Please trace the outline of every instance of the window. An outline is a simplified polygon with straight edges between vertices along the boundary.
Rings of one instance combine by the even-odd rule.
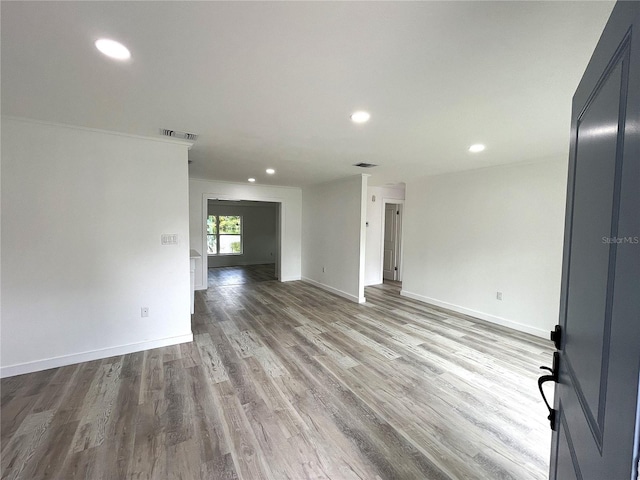
[[[209,215],[207,219],[207,251],[208,255],[237,255],[242,254],[242,216]]]

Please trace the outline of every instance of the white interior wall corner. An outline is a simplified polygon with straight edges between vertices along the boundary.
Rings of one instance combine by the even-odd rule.
[[[187,145],[174,142],[26,120],[3,118],[2,125],[2,306],[1,375],[11,375],[191,340],[190,301]],[[177,245],[161,245],[161,234],[175,234],[179,240]],[[149,317],[141,319],[141,307],[149,307]]]
[[[523,331],[544,336],[558,322],[567,170],[567,160],[562,158],[531,163],[507,165],[422,178],[408,182],[404,220],[404,266],[403,291],[405,295],[473,315]],[[497,292],[503,292],[502,301],[496,299]]]

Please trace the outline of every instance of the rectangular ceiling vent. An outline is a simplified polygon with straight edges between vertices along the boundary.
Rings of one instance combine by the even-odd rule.
[[[176,138],[182,139],[195,142],[199,136],[197,134],[166,129],[160,129],[161,135]]]
[[[354,164],[354,166],[364,168],[370,168],[378,166],[379,165],[369,163],[359,162],[361,163]]]

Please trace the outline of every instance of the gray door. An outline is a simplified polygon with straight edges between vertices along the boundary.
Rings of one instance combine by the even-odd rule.
[[[558,343],[558,378],[554,399],[555,423],[552,441],[550,476],[551,480],[627,480],[636,478],[636,427],[640,358],[640,138],[640,2],[619,2],[616,6],[573,98],[573,105],[560,317],[561,339]]]

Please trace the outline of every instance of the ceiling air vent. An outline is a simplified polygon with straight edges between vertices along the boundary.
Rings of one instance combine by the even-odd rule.
[[[354,164],[354,166],[364,168],[370,168],[378,166],[379,165],[369,163],[359,162],[361,163]]]
[[[160,129],[161,135],[176,138],[182,139],[195,142],[199,136],[197,134],[166,129]]]

